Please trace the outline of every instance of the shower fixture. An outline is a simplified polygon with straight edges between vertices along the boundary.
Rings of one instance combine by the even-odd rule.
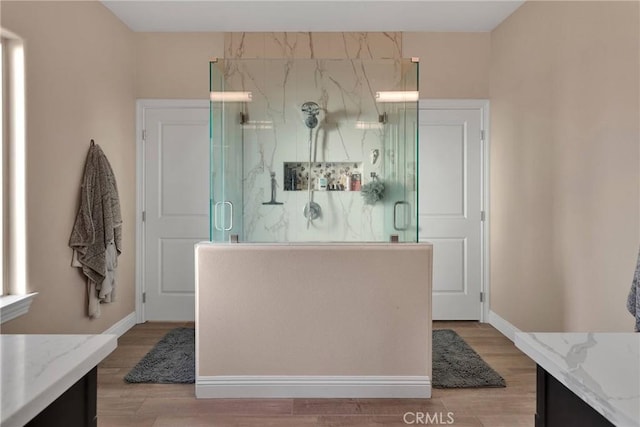
[[[306,114],[305,124],[309,129],[313,129],[318,125],[318,121],[317,117],[320,112],[320,108],[318,104],[314,102],[309,101],[304,103],[301,108],[302,112]]]
[[[375,165],[379,157],[379,153],[380,153],[379,149],[372,149],[370,152],[370,161],[372,165]]]
[[[321,208],[319,204],[313,201],[309,201],[304,207],[303,211],[303,215],[307,218],[308,222],[316,219],[320,217],[321,215]]]

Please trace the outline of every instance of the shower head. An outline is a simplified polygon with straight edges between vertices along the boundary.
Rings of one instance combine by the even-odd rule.
[[[309,115],[313,115],[315,116],[319,114],[320,110],[320,108],[318,104],[314,102],[309,101],[304,103],[301,108],[302,112],[303,112]]]
[[[320,108],[318,104],[314,102],[309,101],[304,103],[301,108],[302,112],[306,114],[305,124],[308,128],[312,129],[316,127],[318,123],[317,115],[320,113]]]

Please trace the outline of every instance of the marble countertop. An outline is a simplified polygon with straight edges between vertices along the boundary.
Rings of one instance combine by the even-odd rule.
[[[636,333],[516,333],[515,345],[531,358],[546,371],[615,425],[622,427],[640,426],[640,334]]]
[[[1,398],[0,415],[0,423],[3,427],[22,426],[54,401],[115,349],[117,345],[117,335],[0,335],[0,394]]]

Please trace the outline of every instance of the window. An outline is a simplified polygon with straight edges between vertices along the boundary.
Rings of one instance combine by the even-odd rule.
[[[2,193],[0,200],[0,209],[2,213],[0,225],[0,275],[2,282],[0,297],[0,322],[4,322],[25,313],[28,309],[33,295],[26,292],[26,261],[25,162],[25,113],[25,67],[24,48],[22,40],[14,34],[2,29],[0,33],[1,79],[0,91],[2,100],[2,113],[0,119],[0,133],[2,140],[2,148],[0,152],[0,186]]]

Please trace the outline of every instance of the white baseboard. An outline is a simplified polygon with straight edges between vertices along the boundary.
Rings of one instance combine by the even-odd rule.
[[[494,311],[489,311],[488,318],[488,323],[494,327],[513,342],[515,342],[515,335],[521,331],[516,327],[509,322],[498,315]]]
[[[196,380],[196,398],[203,398],[431,398],[431,382],[429,377],[425,376],[207,376],[198,376]]]
[[[121,336],[134,326],[135,326],[136,322],[136,313],[132,312],[103,332],[103,334],[113,334],[119,337]]]

